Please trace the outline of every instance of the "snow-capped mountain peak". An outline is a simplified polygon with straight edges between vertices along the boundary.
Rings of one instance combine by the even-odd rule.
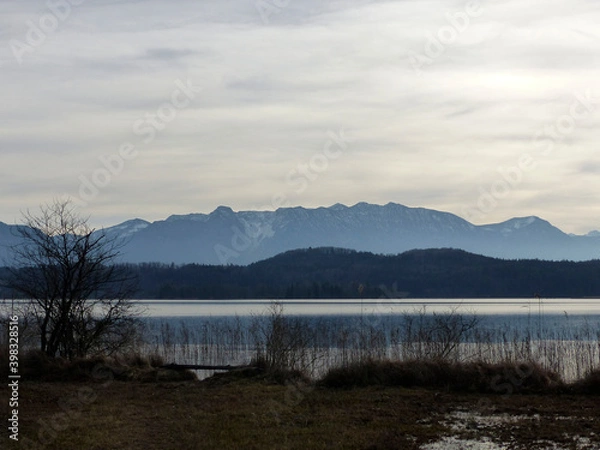
[[[107,235],[118,235],[121,237],[128,237],[146,228],[151,225],[151,223],[142,219],[136,218],[111,227],[107,228],[103,230]]]
[[[280,208],[274,211],[246,211],[234,212],[230,207],[220,206],[208,214],[174,215],[165,220],[150,223],[138,218],[103,230],[107,233],[125,238],[122,253],[122,261],[133,262],[196,263],[205,264],[248,264],[289,250],[313,247],[336,247],[383,254],[395,254],[414,249],[437,248],[456,248],[483,255],[506,258],[571,259],[575,260],[596,259],[600,257],[600,239],[590,239],[600,236],[600,232],[579,236],[568,235],[541,218],[534,216],[513,218],[500,223],[485,225],[475,225],[451,213],[390,203],[383,206],[363,202],[350,206],[339,204],[317,208],[292,207]],[[15,242],[8,226],[0,229],[0,242]]]

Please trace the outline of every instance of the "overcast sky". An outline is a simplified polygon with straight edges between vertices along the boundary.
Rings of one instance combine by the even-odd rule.
[[[286,205],[312,207],[364,201],[381,204],[390,202],[450,211],[475,223],[499,222],[515,216],[539,215],[567,232],[585,233],[600,226],[600,2],[593,0],[424,1],[310,0],[14,0],[0,4],[0,193],[0,222],[18,223],[22,211],[61,196],[71,196],[95,226],[110,226],[132,217],[160,220],[172,214],[207,213],[224,204],[236,210],[271,209]]]

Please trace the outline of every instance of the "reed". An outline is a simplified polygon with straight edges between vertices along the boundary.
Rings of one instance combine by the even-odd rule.
[[[423,309],[410,314],[392,316],[374,314],[361,317],[315,317],[305,316],[289,317],[285,315],[282,305],[275,303],[265,314],[250,317],[210,318],[178,321],[166,319],[146,321],[143,340],[139,341],[135,350],[143,355],[158,354],[166,361],[184,364],[228,365],[242,365],[261,360],[270,368],[298,370],[313,378],[321,378],[330,368],[347,367],[361,362],[382,361],[442,361],[450,363],[513,364],[525,362],[556,374],[562,379],[569,382],[582,379],[600,367],[600,326],[588,320],[567,319],[567,326],[558,327],[550,322],[528,321],[522,325],[509,320],[504,323],[490,323],[472,314],[463,314],[454,309],[444,314],[431,314]],[[211,370],[197,374],[202,378],[212,375]]]

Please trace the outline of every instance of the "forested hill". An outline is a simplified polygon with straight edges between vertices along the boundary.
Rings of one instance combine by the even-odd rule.
[[[537,260],[503,260],[471,254],[461,250],[448,249],[414,250],[393,256],[368,253],[335,248],[317,248],[290,251],[247,266],[228,266],[143,264],[131,266],[139,275],[140,283],[139,298],[181,299],[310,298],[393,298],[405,296],[413,298],[526,298],[538,295],[546,298],[600,296],[600,261],[572,262],[568,261],[556,262]]]

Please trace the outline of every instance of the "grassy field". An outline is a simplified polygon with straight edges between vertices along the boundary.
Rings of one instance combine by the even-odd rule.
[[[569,449],[600,448],[600,397],[569,392],[537,394],[490,395],[439,389],[408,388],[395,386],[368,386],[353,388],[332,388],[300,381],[277,384],[261,377],[247,378],[223,376],[203,381],[119,381],[99,370],[91,380],[73,382],[21,381],[19,393],[19,443],[11,442],[3,426],[1,449],[33,448],[58,449],[411,449]],[[8,406],[8,390],[1,389],[0,403]]]
[[[161,340],[155,344],[162,353],[135,352],[114,356],[69,361],[59,358],[50,358],[34,350],[20,354],[18,400],[19,442],[11,441],[7,425],[0,431],[0,449],[250,449],[555,450],[600,449],[600,377],[597,330],[591,329],[574,342],[561,336],[537,340],[481,335],[469,337],[477,322],[454,313],[429,317],[423,313],[407,323],[401,334],[388,333],[399,353],[388,355],[389,341],[377,327],[357,331],[327,328],[285,317],[281,308],[275,305],[272,314],[248,329],[212,327],[170,329],[161,325]],[[222,374],[198,382],[193,373],[165,370],[164,361],[228,363],[241,347],[256,367]],[[10,424],[9,399],[10,389],[0,389],[4,424]],[[0,352],[0,377],[8,382],[8,354]],[[326,336],[343,337],[343,342],[329,342]],[[216,350],[219,358],[200,352]],[[312,370],[315,363],[323,366],[322,372]],[[322,349],[332,349],[333,360]]]

